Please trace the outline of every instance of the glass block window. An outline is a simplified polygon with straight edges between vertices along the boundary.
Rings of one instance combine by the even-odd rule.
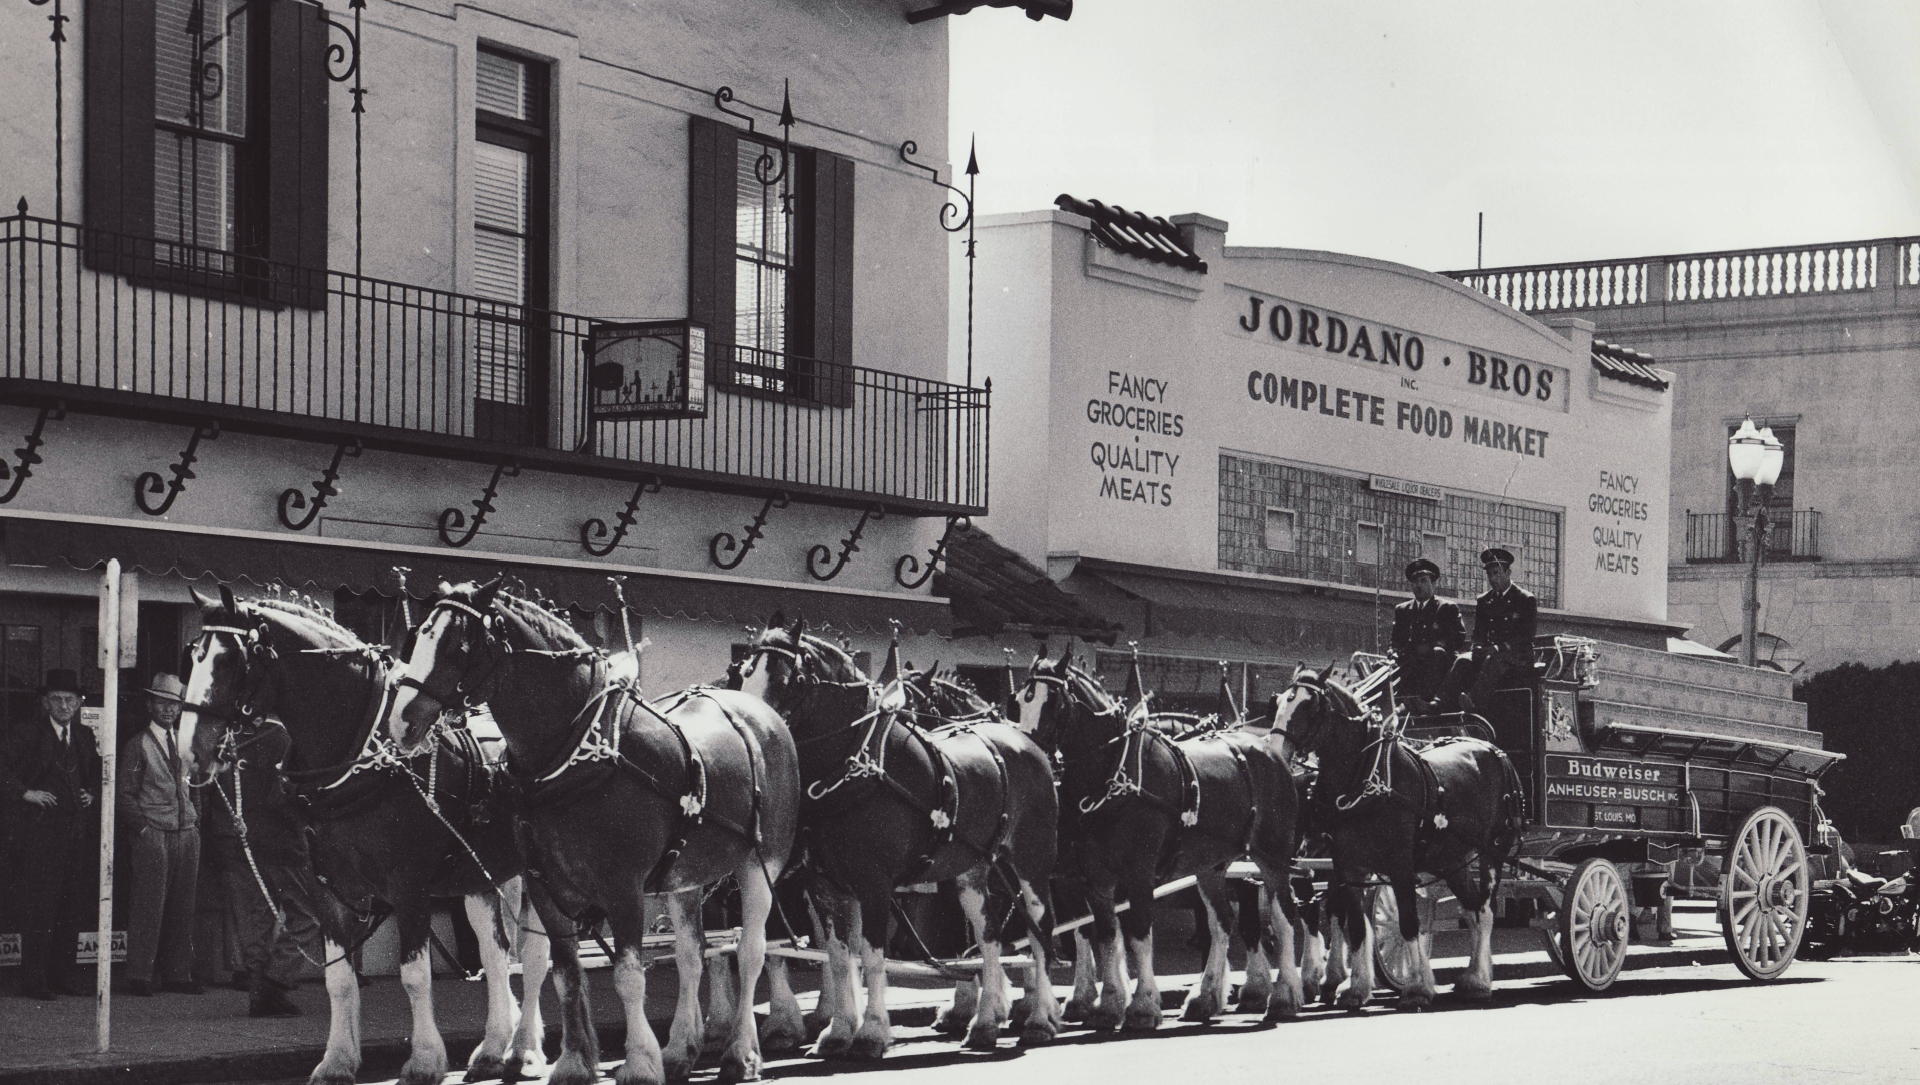
[[[1223,451],[1220,458],[1219,565],[1222,569],[1372,587],[1379,567],[1396,573],[1416,557],[1428,557],[1443,568],[1439,591],[1446,595],[1471,598],[1485,589],[1477,555],[1483,547],[1499,544],[1516,552],[1515,582],[1536,595],[1542,606],[1558,608],[1563,511],[1451,490],[1438,502],[1369,490],[1364,475]],[[1291,510],[1293,546],[1284,550],[1273,547],[1272,510]],[[1379,543],[1371,552],[1361,538],[1362,525],[1372,525]]]
[[[1290,553],[1295,552],[1295,514],[1293,510],[1268,507],[1264,511],[1262,544],[1265,549],[1281,552]]]

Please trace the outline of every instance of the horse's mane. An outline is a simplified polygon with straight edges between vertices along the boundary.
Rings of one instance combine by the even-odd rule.
[[[821,661],[828,667],[830,680],[846,684],[871,682],[871,678],[861,670],[847,651],[827,639],[809,634],[801,634],[795,650],[802,651]],[[776,635],[785,636],[791,641],[785,630],[776,628],[768,631]]]
[[[293,628],[294,632],[308,634],[316,643],[325,644],[332,640],[334,647],[360,647],[366,645],[359,636],[319,609],[289,599],[268,597],[236,601],[235,607],[242,611],[250,609],[264,616],[278,614],[295,621],[283,620],[281,624],[293,627],[296,622],[309,628],[305,629]]]
[[[1068,662],[1065,667],[1065,674],[1057,677],[1062,677],[1071,685],[1078,689],[1096,711],[1103,714],[1113,712],[1119,707],[1119,703],[1107,691],[1096,675],[1082,668],[1076,663]]]
[[[558,644],[568,648],[587,648],[591,647],[566,618],[536,601],[510,593],[503,589],[495,595],[495,604],[552,644]]]

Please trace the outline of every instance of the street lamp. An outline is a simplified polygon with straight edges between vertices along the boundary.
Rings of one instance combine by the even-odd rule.
[[[1770,428],[1756,429],[1749,415],[1728,441],[1728,461],[1737,484],[1742,515],[1750,515],[1751,552],[1744,599],[1743,662],[1748,666],[1755,666],[1759,608],[1758,583],[1768,521],[1767,508],[1784,461],[1784,448]]]

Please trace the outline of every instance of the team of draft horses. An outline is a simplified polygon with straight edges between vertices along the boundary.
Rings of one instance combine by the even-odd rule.
[[[622,1085],[684,1078],[704,1049],[719,1049],[722,1080],[757,1078],[763,1049],[876,1059],[890,1046],[885,953],[892,895],[907,884],[951,884],[979,956],[937,1025],[985,1049],[1011,1024],[1023,1043],[1045,1043],[1070,1019],[1098,1028],[1151,1029],[1162,1019],[1151,954],[1154,888],[1193,875],[1212,935],[1202,980],[1185,1000],[1183,1020],[1208,1020],[1227,1000],[1228,863],[1251,860],[1259,875],[1238,919],[1250,955],[1235,1009],[1284,1021],[1317,997],[1357,1009],[1374,990],[1372,930],[1361,901],[1364,885],[1390,884],[1414,973],[1401,1007],[1426,1008],[1435,986],[1418,934],[1414,879],[1423,872],[1447,881],[1474,932],[1471,965],[1453,989],[1462,998],[1491,997],[1491,896],[1518,829],[1518,780],[1497,747],[1468,738],[1417,750],[1396,740],[1380,672],[1352,689],[1305,668],[1250,719],[1223,686],[1223,712],[1203,720],[1154,713],[1137,680],[1117,699],[1067,652],[1037,657],[1000,706],[947,678],[901,666],[897,639],[879,676],[864,674],[844,647],[776,614],[732,670],[730,688],[698,687],[650,700],[638,691],[638,648],[611,654],[590,645],[544,601],[499,580],[442,587],[398,654],[363,642],[307,599],[206,597],[185,698],[197,760],[256,845],[275,832],[301,861],[258,871],[270,904],[308,909],[324,931],[331,1033],[313,1083],[350,1083],[359,1069],[358,987],[349,956],[387,914],[396,922],[413,1027],[404,1085],[437,1085],[449,1064],[434,1018],[428,941],[431,898],[464,895],[488,981],[487,1029],[468,1061],[468,1080],[548,1074],[556,1085],[590,1082],[599,1056],[575,934],[611,929],[613,982],[627,1019]],[[1517,664],[1532,639],[1532,599],[1509,582],[1510,553],[1486,553],[1491,591],[1479,601],[1474,655],[1453,664],[1465,638],[1457,609],[1432,597],[1438,569],[1424,560],[1409,568],[1416,596],[1395,614],[1395,641],[1409,693],[1428,707]],[[651,903],[671,915],[679,999],[664,1045],[647,1022],[643,950]],[[702,900],[724,881],[737,891],[740,934],[731,969],[712,967],[703,1007]],[[766,954],[769,924],[786,936],[818,937],[826,952],[817,1009],[803,1016],[781,957]],[[1075,929],[1074,991],[1063,1007],[1047,979],[1055,910],[1091,911],[1091,929]],[[1306,838],[1325,841],[1334,871],[1325,898],[1297,901],[1293,862]],[[483,703],[505,740],[506,762],[495,767],[459,721]],[[539,995],[551,973],[561,1011],[561,1054],[547,1067]],[[1022,945],[1023,998],[1009,1006],[1001,947]],[[772,1012],[756,1029],[753,992],[766,971]],[[517,1006],[507,977],[516,932],[524,982]]]

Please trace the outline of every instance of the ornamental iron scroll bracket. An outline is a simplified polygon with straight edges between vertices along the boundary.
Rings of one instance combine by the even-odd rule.
[[[502,460],[495,467],[492,475],[481,496],[472,502],[475,512],[470,524],[466,515],[456,508],[451,507],[444,510],[439,518],[438,528],[440,537],[445,544],[456,548],[465,546],[473,540],[487,519],[495,510],[494,502],[502,477],[518,477],[521,468],[514,460]],[[464,527],[466,531],[456,537],[454,533]]]
[[[136,505],[149,516],[165,515],[186,487],[188,480],[198,477],[190,467],[197,459],[200,441],[218,439],[222,430],[217,419],[197,423],[179,461],[169,468],[173,478],[166,482],[157,472],[147,471],[138,476],[134,484],[134,497]],[[148,495],[164,493],[165,497],[156,505],[149,504]]]
[[[603,546],[596,546],[592,540],[608,536],[607,524],[599,518],[590,519],[581,524],[580,537],[582,548],[595,557],[606,556],[616,549],[637,519],[636,511],[644,495],[659,492],[662,484],[658,476],[648,475],[639,481],[625,506],[617,515],[611,539]]]
[[[787,178],[792,159],[790,132],[796,122],[791,103],[790,80],[783,80],[783,101],[777,124],[783,129],[779,147],[780,155],[777,168],[770,148],[763,150],[754,165],[754,175],[763,188],[770,188]],[[722,86],[714,92],[715,107],[722,113],[746,122],[749,134],[758,136],[756,119],[748,113],[727,108],[727,103],[735,101],[735,94],[731,86]],[[782,195],[783,212],[791,213],[791,190]]]
[[[924,566],[913,554],[902,555],[896,563],[894,575],[897,583],[908,589],[917,589],[927,583],[935,573],[947,549],[956,530],[965,530],[971,527],[970,518],[965,516],[949,516],[946,528],[934,547],[930,549],[928,559]]]
[[[841,543],[841,552],[824,574],[820,569],[832,556],[832,551],[824,544],[814,544],[808,552],[808,571],[811,576],[823,582],[832,580],[843,570],[853,554],[859,551],[859,542],[869,521],[885,518],[884,506],[875,505],[867,508],[849,535]]]
[[[757,542],[764,534],[764,526],[771,511],[776,508],[786,509],[790,502],[789,495],[783,491],[776,491],[769,494],[759,512],[745,528],[745,537],[737,539],[730,533],[724,532],[718,533],[710,539],[709,554],[711,562],[719,568],[730,571],[740,565]],[[720,556],[724,552],[733,554],[732,559],[724,559]]]
[[[359,438],[351,438],[337,445],[329,465],[324,470],[321,478],[314,483],[314,496],[311,503],[297,487],[283,490],[278,503],[278,516],[283,526],[296,531],[303,530],[314,522],[330,499],[339,495],[338,483],[343,457],[360,457],[363,448]],[[304,509],[309,510],[296,520],[292,510]]]
[[[0,494],[0,504],[10,503],[17,495],[25,481],[31,476],[33,466],[44,462],[37,450],[45,443],[42,433],[47,420],[61,421],[65,419],[66,409],[64,401],[58,401],[41,407],[32,430],[26,437],[24,446],[16,450],[20,462],[12,468],[0,461],[0,479],[13,479],[4,494]]]
[[[973,196],[942,180],[936,167],[915,160],[911,157],[919,152],[916,141],[909,139],[901,144],[898,154],[901,161],[914,168],[925,172],[933,183],[951,192],[952,196],[940,210],[939,218],[942,228],[948,232],[956,233],[970,226],[973,216]],[[973,187],[972,178],[979,172],[975,150],[970,146],[969,162],[966,172],[969,177],[969,189]],[[970,239],[968,256],[973,244]]]

